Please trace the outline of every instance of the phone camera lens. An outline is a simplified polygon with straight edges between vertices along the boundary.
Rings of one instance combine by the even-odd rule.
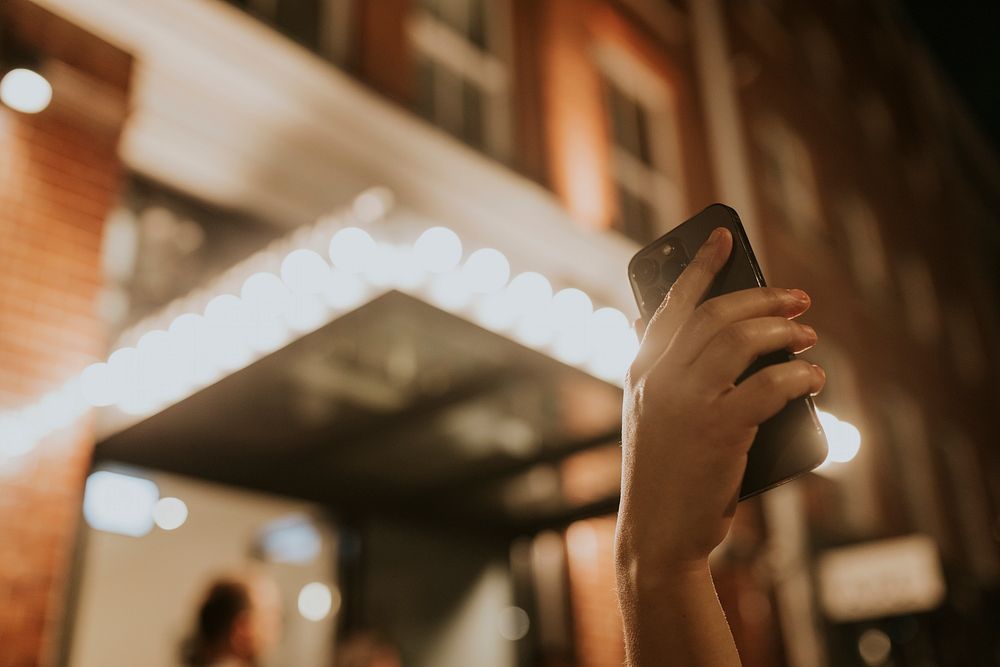
[[[638,259],[633,268],[633,275],[636,281],[641,284],[647,285],[655,280],[659,272],[659,268],[656,262],[649,257]]]

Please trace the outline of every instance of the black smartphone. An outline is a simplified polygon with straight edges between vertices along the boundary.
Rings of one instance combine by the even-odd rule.
[[[629,278],[641,315],[647,324],[690,259],[715,228],[724,227],[730,230],[734,241],[731,255],[711,286],[705,299],[731,292],[765,285],[765,281],[742,224],[735,210],[722,204],[713,204],[639,251],[629,263]],[[811,397],[804,396],[788,403],[782,411],[761,425],[749,452],[747,465],[740,492],[740,501],[812,471],[827,457],[827,443]],[[781,350],[760,357],[738,378],[737,383],[768,365],[785,362],[795,358],[790,352]]]

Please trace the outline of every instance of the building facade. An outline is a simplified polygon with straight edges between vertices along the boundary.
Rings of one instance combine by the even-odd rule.
[[[4,408],[16,408],[100,355],[111,337],[150,308],[177,296],[177,285],[131,294],[118,321],[94,307],[111,282],[99,256],[100,240],[123,196],[177,210],[186,199],[195,206],[176,219],[233,215],[229,239],[265,240],[311,221],[364,188],[385,183],[405,205],[442,221],[465,219],[483,239],[507,246],[632,314],[624,267],[630,253],[716,200],[738,208],[771,284],[806,289],[815,304],[808,317],[823,339],[810,357],[827,368],[830,384],[819,405],[859,428],[863,440],[857,456],[743,505],[733,533],[714,558],[717,584],[746,665],[880,664],[865,647],[885,636],[896,664],[973,664],[998,651],[987,621],[998,613],[1000,468],[990,416],[1000,406],[991,379],[1000,359],[989,343],[999,335],[1000,165],[940,73],[892,3],[692,0],[361,0],[153,2],[37,0],[11,4],[3,22],[51,63],[57,104],[34,118],[3,109],[8,151],[0,194],[11,203],[2,217],[5,282],[14,286],[3,309]],[[29,603],[0,615],[4,664],[50,664],[60,652],[69,554],[92,440],[80,434],[10,459],[3,474],[4,587]],[[614,522],[605,508],[527,536],[510,553],[527,606],[556,619],[517,650],[519,664],[611,666],[624,659],[610,554]],[[948,593],[937,605],[839,617],[824,605],[819,561],[834,549],[915,534],[932,537]],[[564,463],[585,486],[590,470],[599,486],[618,470],[613,446]],[[34,254],[47,245],[47,263],[79,267],[81,281],[47,286]],[[26,347],[27,330],[54,330],[44,351]],[[101,83],[99,99],[80,90],[80,71]],[[564,591],[555,611],[544,603],[545,591]],[[57,517],[38,530],[39,507]],[[65,341],[67,311],[80,321]],[[65,236],[65,253],[43,240]],[[55,361],[51,347],[75,351]],[[531,566],[549,556],[559,566]]]

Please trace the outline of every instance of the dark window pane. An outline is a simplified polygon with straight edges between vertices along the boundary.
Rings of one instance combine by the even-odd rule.
[[[466,35],[470,42],[478,47],[483,51],[487,50],[486,38],[487,34],[484,4],[479,0],[473,0],[469,6],[468,28]]]
[[[648,203],[640,198],[636,197],[626,189],[620,186],[617,189],[619,208],[619,213],[616,223],[616,227],[627,236],[640,243],[644,244],[650,242],[655,236],[655,213]]]
[[[649,166],[653,165],[652,152],[649,131],[649,123],[648,112],[636,103],[635,108],[636,130],[635,134],[637,143],[635,155],[645,164]]]
[[[417,108],[418,112],[426,118],[433,121],[435,118],[435,68],[433,62],[426,58],[417,58],[416,68]]]
[[[471,145],[482,148],[484,144],[483,109],[483,93],[478,87],[466,82],[463,85],[463,133],[462,138]]]
[[[628,138],[630,123],[630,111],[628,101],[620,91],[612,83],[605,86],[608,109],[610,116],[612,138],[615,145],[625,148],[629,142]]]
[[[320,0],[279,0],[276,5],[276,14],[274,18],[275,27],[284,34],[303,45],[315,50],[318,46],[319,6]]]

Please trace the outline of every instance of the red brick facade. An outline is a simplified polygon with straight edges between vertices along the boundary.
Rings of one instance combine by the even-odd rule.
[[[47,66],[55,89],[52,106],[37,115],[21,114],[2,106],[0,113],[0,282],[0,409],[16,408],[63,384],[104,349],[103,335],[96,309],[101,280],[101,246],[103,222],[115,200],[121,169],[117,151],[119,128],[96,123],[80,107],[81,100],[64,98],[59,87],[60,76],[96,78],[118,88],[124,101],[123,56],[59,20],[24,6],[13,6],[8,17],[26,42],[61,51]],[[0,463],[0,595],[0,666],[19,667],[50,663],[56,650],[71,551],[78,523],[80,495],[92,443],[88,425],[81,422],[53,436],[23,455]]]

